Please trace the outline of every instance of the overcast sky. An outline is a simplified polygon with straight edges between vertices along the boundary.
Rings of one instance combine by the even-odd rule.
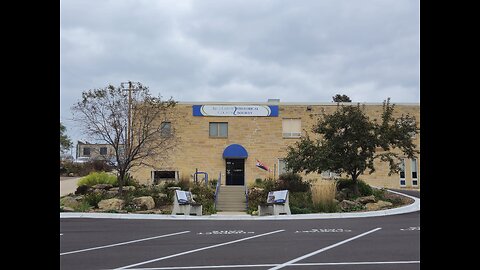
[[[271,97],[286,102],[331,102],[334,94],[346,94],[355,102],[381,102],[389,96],[393,103],[420,102],[419,77],[419,0],[413,0],[193,0],[61,0],[60,51],[60,120],[67,126],[67,133],[74,141],[86,139],[72,121],[71,106],[81,98],[82,91],[114,85],[119,86],[121,82],[137,81],[149,87],[153,94],[180,101],[264,102]]]

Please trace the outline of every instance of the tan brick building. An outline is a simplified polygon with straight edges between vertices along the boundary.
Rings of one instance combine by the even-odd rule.
[[[79,141],[77,142],[76,151],[76,159],[82,158],[94,160],[101,159],[111,159],[115,157],[115,153],[114,149],[111,145],[107,144],[98,144],[86,142]]]
[[[221,178],[222,185],[241,185],[253,183],[257,178],[277,178],[284,170],[285,165],[282,159],[286,156],[287,146],[294,144],[303,135],[316,136],[310,131],[323,111],[329,115],[337,109],[337,103],[292,103],[273,101],[261,103],[231,103],[227,102],[215,103],[194,103],[180,102],[162,121],[177,139],[175,148],[167,154],[168,158],[162,164],[157,163],[154,168],[140,167],[131,170],[132,175],[142,183],[155,183],[166,178],[183,178],[192,179],[196,170],[207,173],[209,180]],[[370,175],[367,173],[359,177],[371,185],[394,188],[420,188],[420,156],[416,159],[404,159],[405,169],[401,174],[388,175],[388,164],[379,162],[375,164],[376,172]],[[414,116],[420,127],[420,104],[395,104],[395,115],[409,114]],[[382,111],[382,103],[365,103],[365,110],[370,119],[380,119]],[[314,179],[329,178],[333,175],[326,172],[321,175],[315,174],[304,175],[304,179]],[[263,170],[256,166],[257,160],[268,167],[270,171]],[[414,137],[415,144],[420,148],[420,133]],[[199,174],[199,179],[203,179],[205,174]]]

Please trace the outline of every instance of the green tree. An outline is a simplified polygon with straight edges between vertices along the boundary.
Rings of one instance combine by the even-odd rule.
[[[66,128],[60,121],[60,153],[64,153],[72,147],[73,145],[72,141],[70,139],[66,133]]]
[[[350,98],[346,95],[342,94],[344,95],[337,94],[331,98],[334,100],[332,101],[337,102],[352,102]]]
[[[119,193],[122,193],[123,186],[128,177],[129,171],[134,167],[142,165],[154,167],[149,161],[159,165],[167,156],[168,150],[174,146],[175,138],[172,127],[164,121],[168,116],[169,109],[177,103],[171,99],[165,101],[158,97],[153,97],[147,87],[137,82],[132,89],[133,82],[129,82],[129,90],[111,85],[104,88],[90,90],[82,92],[82,100],[76,103],[72,108],[75,120],[79,122],[85,134],[94,140],[106,143],[113,147],[115,154],[113,158],[105,158],[109,163],[116,167],[119,187]]]
[[[320,135],[318,139],[310,139],[309,135],[302,137],[300,141],[289,147],[286,159],[288,169],[298,173],[304,171],[308,173],[315,172],[320,173],[326,170],[349,175],[354,183],[354,192],[358,194],[358,176],[368,169],[370,174],[375,171],[374,160],[378,159],[389,164],[390,169],[389,174],[398,173],[400,169],[400,154],[412,158],[419,153],[412,139],[413,135],[418,133],[417,124],[414,117],[407,114],[397,118],[393,117],[395,104],[390,105],[390,98],[383,103],[383,111],[380,124],[376,119],[372,121],[365,114],[363,108],[358,105],[338,106],[337,111],[330,115],[324,115],[313,128],[313,132]],[[383,150],[376,154],[377,149]],[[394,150],[398,147],[399,151]]]

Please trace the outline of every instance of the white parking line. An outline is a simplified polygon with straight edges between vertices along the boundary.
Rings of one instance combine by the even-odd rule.
[[[169,267],[147,268],[131,268],[128,270],[171,270],[194,269],[206,269],[229,268],[240,268],[263,267],[268,267],[277,266],[280,264],[256,264],[252,265],[223,265],[201,266],[196,266],[174,267]],[[396,264],[417,264],[421,261],[385,261],[383,262],[348,262],[326,263],[305,263],[291,264],[287,266],[324,266],[347,265],[373,265]]]
[[[290,265],[294,263],[299,261],[317,254],[333,248],[338,246],[369,234],[379,230],[382,228],[377,228],[375,229],[374,229],[356,236],[337,243],[329,246],[310,253],[305,255],[289,261],[272,268],[268,269],[270,270],[274,270],[282,268]]]
[[[268,235],[284,231],[286,230],[277,230],[275,231],[274,231],[258,235],[239,239],[214,245],[196,249],[183,252],[163,257],[150,260],[138,263],[125,266],[117,268],[115,268],[115,270],[122,269],[124,269],[141,265],[149,263],[163,260],[188,254],[200,251],[214,248],[231,244],[243,241]]]
[[[177,235],[187,233],[191,231],[182,231],[184,232],[179,232],[170,234],[157,236],[153,237],[146,238],[130,241],[124,242],[108,245],[90,248],[79,250],[61,253],[60,252],[60,256],[65,255],[76,253],[84,252],[94,250],[106,248],[123,245],[129,244],[137,242],[146,241],[160,238]]]

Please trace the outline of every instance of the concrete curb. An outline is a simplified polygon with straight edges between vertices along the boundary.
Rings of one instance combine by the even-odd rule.
[[[393,193],[394,193],[413,199],[413,203],[409,205],[391,209],[365,212],[339,213],[300,214],[291,215],[267,216],[235,215],[220,215],[200,216],[178,215],[166,215],[144,214],[137,214],[99,213],[60,213],[60,218],[96,218],[119,219],[127,219],[172,220],[292,220],[315,219],[327,219],[350,218],[376,217],[381,216],[396,215],[420,211],[420,199],[415,197],[391,190],[386,190]]]

